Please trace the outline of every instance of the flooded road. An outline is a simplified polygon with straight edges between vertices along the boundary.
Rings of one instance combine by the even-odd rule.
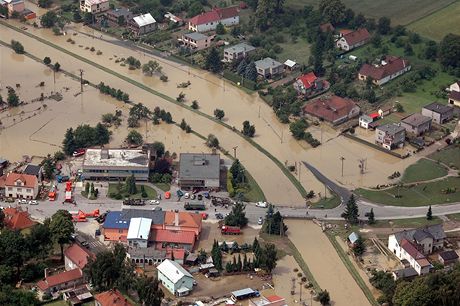
[[[296,246],[320,287],[329,291],[333,305],[340,306],[345,306],[350,305],[351,300],[354,306],[366,306],[370,304],[362,291],[346,268],[330,242],[320,227],[311,221],[303,220],[288,220],[287,223],[289,230],[288,234],[289,238]]]

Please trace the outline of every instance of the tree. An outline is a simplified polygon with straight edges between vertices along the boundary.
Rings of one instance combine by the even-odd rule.
[[[393,297],[396,286],[394,279],[391,273],[383,271],[378,271],[374,269],[371,273],[373,273],[369,280],[372,285],[377,289],[382,291],[383,295],[378,299],[380,303],[391,302]]]
[[[242,75],[244,74],[246,69],[248,65],[245,59],[244,59],[242,60],[241,60],[237,67],[237,74]]]
[[[205,60],[205,68],[210,71],[216,73],[220,72],[222,69],[222,63],[220,58],[219,51],[214,47],[210,49],[210,50],[207,54]]]
[[[49,11],[48,11],[41,17],[40,22],[41,25],[46,28],[52,28],[55,24],[56,23],[58,18],[55,12],[56,11],[51,10]]]
[[[254,137],[255,133],[255,126],[250,124],[250,122],[246,120],[246,121],[243,122],[243,127],[242,131],[241,131],[243,135],[250,137]]]
[[[41,259],[45,259],[48,257],[49,253],[52,248],[52,243],[51,234],[49,226],[50,224],[50,220],[46,219],[43,225],[39,223],[32,227],[30,234],[26,238],[25,242],[30,256],[36,258]]]
[[[54,71],[59,72],[57,71],[61,71],[60,70],[61,65],[57,62],[56,62],[53,67]]]
[[[137,193],[136,180],[134,176],[134,174],[131,174],[133,175],[127,177],[125,180],[125,186],[124,188],[126,193],[132,195]]]
[[[69,156],[73,154],[73,153],[77,148],[75,142],[75,140],[73,130],[72,128],[68,128],[65,134],[65,136],[63,142],[63,150],[65,154]]]
[[[305,129],[308,128],[309,124],[308,123],[305,119],[301,119],[290,123],[290,124],[289,128],[291,133],[295,139],[299,140],[304,138],[305,133]]]
[[[24,262],[26,253],[24,238],[22,234],[18,231],[12,231],[8,229],[3,229],[0,235],[0,263],[11,267],[15,267],[19,276],[20,269]]]
[[[49,153],[45,159],[44,158],[43,165],[43,170],[44,178],[48,180],[51,180],[52,178],[56,167],[55,162],[53,158],[52,159]]]
[[[363,239],[358,234],[358,238],[355,242],[352,249],[355,256],[361,256],[365,251],[365,247]]]
[[[77,11],[74,11],[73,16],[73,21],[76,23],[80,23],[82,21],[82,17],[79,10],[75,10]]]
[[[43,61],[43,62],[45,65],[49,65],[51,62],[51,61],[50,57],[45,57]]]
[[[225,34],[226,32],[225,28],[223,24],[219,22],[216,27],[216,34],[221,35]]]
[[[83,16],[83,20],[85,24],[92,24],[94,19],[92,14],[89,12],[85,12]]]
[[[340,1],[342,0],[321,0],[320,4],[319,5],[319,10],[323,19],[334,24],[338,24],[342,23],[345,19],[345,13],[346,9],[345,5]]]
[[[320,301],[321,305],[329,305],[330,301],[330,296],[328,291],[326,290],[321,290],[318,295],[318,300]]]
[[[255,13],[255,23],[259,30],[264,31],[268,29],[271,25],[274,18],[275,17],[276,1],[266,0],[258,0],[257,5],[257,7]]]
[[[211,252],[211,258],[212,256],[214,266],[220,271],[222,270],[222,255],[221,250],[218,244],[217,240],[214,240]],[[226,245],[225,241],[224,244]]]
[[[434,41],[430,41],[426,43],[426,48],[425,46],[424,54],[425,58],[433,61],[437,58],[438,50],[438,46],[436,42]]]
[[[368,215],[368,223],[370,224],[374,224],[375,222],[375,218],[373,210],[373,209],[372,207]]]
[[[3,229],[4,225],[5,214],[4,213],[3,209],[0,209],[0,230]]]
[[[451,34],[447,34],[440,43],[439,48],[439,58],[440,62],[444,67],[449,68],[460,68],[460,35]]]
[[[124,15],[120,15],[117,20],[117,22],[119,26],[123,26],[126,25],[126,21]]]
[[[11,40],[11,45],[12,49],[16,52],[14,53],[20,54],[24,54],[24,49],[23,45],[19,42],[15,40]]]
[[[70,243],[71,236],[75,231],[73,222],[72,221],[72,217],[70,213],[66,210],[59,210],[52,215],[50,225],[50,230],[53,241],[60,245],[61,253],[61,261],[65,260],[64,259],[64,255],[63,250],[64,244]]]
[[[223,117],[224,119],[225,114],[224,110],[219,109],[215,109],[214,111],[214,115],[217,119],[222,120]]]
[[[17,107],[19,104],[19,98],[14,89],[10,87],[8,90],[7,102],[10,107]]]
[[[226,225],[243,227],[247,225],[248,221],[248,220],[245,214],[245,207],[246,207],[242,202],[238,202],[232,207],[232,211],[226,216],[224,221]]]
[[[52,2],[52,0],[38,0],[38,6],[42,8],[49,8],[51,6]]]
[[[410,56],[414,54],[413,48],[412,47],[410,43],[406,43],[405,47],[404,48],[404,54],[408,56]]]
[[[209,134],[207,138],[206,145],[209,147],[214,148],[218,148],[219,146],[219,141],[215,135],[211,134]]]
[[[88,182],[86,182],[85,187],[85,191],[84,191],[86,195],[89,195],[90,189],[90,183]]]
[[[95,128],[95,139],[98,145],[102,145],[110,142],[110,131],[105,126],[100,123],[98,123]]]
[[[193,99],[191,106],[191,108],[196,110],[199,109],[199,105],[198,101],[194,100]]]
[[[341,216],[347,221],[351,223],[352,224],[357,224],[359,215],[358,207],[355,200],[354,195],[352,194],[347,202],[345,209]]]
[[[265,246],[263,253],[264,252],[265,261],[263,266],[265,270],[271,274],[271,273],[276,266],[277,264],[277,250],[275,245],[270,243]]]
[[[254,62],[252,60],[247,66],[244,73],[244,78],[245,78],[252,81],[256,81],[257,77],[257,70]]]
[[[161,158],[164,155],[165,151],[165,147],[163,143],[161,142],[155,141],[151,146],[152,150],[153,150],[157,158]]]
[[[391,22],[390,18],[386,17],[382,17],[378,19],[377,30],[379,34],[384,35],[388,34],[391,30]]]
[[[431,205],[430,205],[427,212],[426,217],[427,220],[432,220],[433,218]]]
[[[160,283],[157,278],[144,276],[142,276],[138,278],[137,277],[135,286],[137,294],[138,294],[139,300],[143,305],[160,306],[163,298],[164,294],[159,285]]]
[[[130,145],[140,146],[143,142],[143,138],[141,134],[135,130],[131,130],[128,134],[126,138],[126,142]]]

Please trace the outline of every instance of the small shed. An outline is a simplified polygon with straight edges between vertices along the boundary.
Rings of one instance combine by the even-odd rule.
[[[348,239],[350,243],[351,244],[353,245],[359,238],[359,236],[354,232],[352,232],[348,237]]]
[[[438,258],[441,263],[446,266],[449,265],[451,265],[457,263],[459,258],[458,254],[453,250],[448,250],[440,253],[439,252]]]
[[[196,265],[198,258],[197,254],[191,253],[187,255],[185,262],[188,265]]]
[[[220,275],[219,271],[215,268],[211,268],[211,270],[210,268],[206,276],[209,277],[216,277]]]
[[[284,62],[285,69],[292,71],[293,70],[297,69],[299,66],[296,62],[289,59]]]

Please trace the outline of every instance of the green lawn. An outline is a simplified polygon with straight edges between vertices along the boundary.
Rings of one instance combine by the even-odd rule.
[[[155,183],[154,185],[163,191],[165,191],[165,192],[170,190],[170,184],[164,183]]]
[[[371,226],[373,227],[377,227],[386,228],[390,227],[399,228],[415,228],[424,226],[428,225],[432,225],[442,223],[442,220],[437,217],[433,217],[433,219],[432,220],[428,220],[424,217],[419,217],[421,218],[400,219],[390,220],[377,220],[375,224]]]
[[[340,205],[341,201],[340,202],[340,198],[335,195],[334,196],[324,199],[324,198],[317,202],[312,204],[312,208],[318,208],[331,209],[336,207]]]
[[[450,5],[436,12],[421,19],[417,20],[409,25],[408,28],[428,38],[439,41],[448,33],[460,35],[460,1],[456,1]]]
[[[122,193],[122,198],[142,198],[141,193],[141,185],[137,184],[137,193],[132,195],[128,194],[123,191],[123,185],[122,183],[122,188],[121,195]],[[145,185],[144,186],[145,190],[147,194],[147,198],[145,199],[156,199],[157,195],[157,194],[156,190],[149,186]],[[119,192],[118,187],[118,183],[110,183],[109,186],[108,193],[108,197],[113,198],[112,195],[117,193]]]
[[[310,56],[310,44],[304,39],[299,37],[297,41],[294,44],[291,40],[291,38],[287,38],[285,43],[278,44],[282,47],[283,51],[277,55],[279,61],[284,62],[288,59],[290,59],[300,64],[308,65],[308,59]],[[288,37],[290,35],[285,35]]]
[[[452,168],[459,169],[460,169],[460,147],[451,146],[444,150],[439,151],[434,153],[429,156],[431,159],[439,161],[447,165]]]
[[[452,214],[446,216],[451,220],[458,221],[460,221],[460,213],[455,213],[457,214]]]
[[[407,168],[404,173],[401,180],[404,183],[409,183],[413,182],[429,180],[447,175],[447,169],[443,166],[433,161],[426,159],[420,159],[419,161],[412,165]]]
[[[370,17],[378,19],[379,17],[386,16],[391,18],[392,24],[400,24],[404,25],[434,13],[438,10],[443,8],[456,0],[438,0],[434,1],[430,0],[383,0],[379,1],[371,0],[341,0],[344,4],[352,9],[357,13],[362,13],[368,17]],[[287,0],[285,5],[296,8],[302,8],[306,5],[318,5],[321,0]]]
[[[429,183],[424,183],[411,187],[394,187],[387,190],[379,190],[381,191],[374,190],[360,189],[354,190],[357,194],[373,202],[387,205],[404,206],[409,207],[424,206],[438,204],[445,204],[455,202],[460,202],[460,178],[454,177],[450,177],[443,180]],[[457,188],[456,192],[448,194],[446,194],[441,191],[447,188]],[[394,196],[398,194],[402,197],[398,198]]]
[[[248,186],[250,186],[246,189],[236,189],[234,194],[238,194],[238,192],[243,192],[244,194],[244,200],[247,201],[251,202],[266,201],[265,195],[260,187],[254,179],[249,173],[248,171],[245,171],[245,176],[248,182]]]

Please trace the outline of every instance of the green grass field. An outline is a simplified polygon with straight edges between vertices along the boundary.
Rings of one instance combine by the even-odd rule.
[[[290,39],[283,43],[278,44],[283,48],[283,51],[277,55],[278,59],[283,62],[288,59],[290,59],[300,64],[308,65],[308,60],[311,54],[310,49],[310,45],[305,39],[299,38],[295,44]]]
[[[446,216],[451,220],[458,221],[460,221],[460,213],[455,213],[457,214],[452,214]]]
[[[456,0],[438,0],[434,1],[430,0],[384,0],[380,1],[370,0],[341,0],[344,4],[352,9],[357,13],[362,13],[368,17],[379,19],[379,17],[386,16],[391,18],[393,24],[408,24],[425,16],[432,14],[438,10],[443,8]],[[306,5],[317,5],[321,0],[287,0],[285,5],[295,8],[301,8]]]
[[[406,169],[402,177],[401,181],[404,183],[409,183],[413,182],[430,180],[436,178],[442,177],[447,175],[447,169],[443,166],[433,161],[426,159],[421,159],[414,164],[413,164]]]
[[[122,190],[121,194],[123,199],[124,198],[131,198],[135,199],[142,198],[141,193],[141,185],[137,184],[137,193],[132,195],[126,193]],[[145,199],[156,199],[157,195],[157,194],[156,190],[151,187],[144,185],[145,191],[147,194],[147,198]],[[108,192],[108,196],[111,197],[111,195],[118,192],[118,184],[116,183],[110,183],[109,186]]]
[[[247,201],[251,202],[266,201],[265,195],[260,187],[254,179],[249,173],[250,172],[246,171],[245,174],[246,179],[248,180],[248,184],[249,188],[245,189],[239,189],[235,190],[237,194],[239,192],[244,192],[244,199]]]
[[[452,146],[444,150],[429,155],[429,158],[439,161],[447,165],[452,168],[460,169],[460,148]]]
[[[165,192],[170,190],[170,184],[164,183],[155,183],[154,185],[163,191],[165,191]]]
[[[385,190],[374,190],[360,189],[354,190],[357,194],[373,202],[388,205],[412,207],[439,204],[446,204],[456,202],[460,202],[460,178],[456,177],[450,177],[443,180],[429,183],[419,184],[417,186],[409,187],[395,187]],[[456,192],[448,194],[443,193],[442,190],[447,188],[457,188]],[[399,194],[402,197],[398,198],[394,196]]]
[[[371,226],[373,227],[386,228],[390,227],[399,228],[415,228],[424,226],[428,225],[432,225],[442,223],[442,220],[437,217],[433,217],[433,219],[431,220],[427,220],[426,217],[421,217],[419,218],[402,219],[388,220],[377,220],[375,224]]]
[[[331,197],[324,199],[324,198],[317,202],[312,204],[312,207],[317,209],[318,208],[331,209],[336,207],[340,205],[341,202],[339,197],[335,195],[332,197]]]
[[[436,12],[421,19],[415,21],[408,26],[409,29],[415,31],[421,35],[434,40],[439,41],[448,33],[460,35],[460,1],[455,1],[457,2],[451,4]]]

